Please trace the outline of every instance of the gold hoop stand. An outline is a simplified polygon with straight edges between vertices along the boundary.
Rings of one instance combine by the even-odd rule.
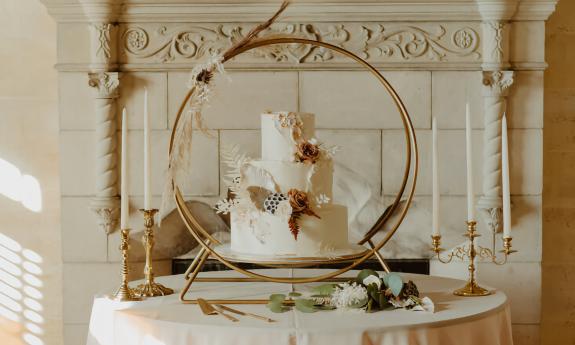
[[[367,244],[371,248],[359,253],[354,259],[325,259],[320,263],[327,264],[350,262],[349,265],[329,273],[313,277],[276,277],[268,276],[243,269],[227,258],[216,252],[211,246],[221,244],[205,230],[186,206],[185,201],[178,186],[174,183],[174,195],[177,209],[184,223],[201,248],[184,275],[186,282],[180,293],[180,301],[185,304],[197,304],[197,299],[186,299],[185,296],[194,282],[269,282],[295,284],[308,283],[324,281],[346,281],[348,278],[338,278],[343,274],[353,269],[370,258],[375,256],[385,271],[389,272],[389,268],[379,250],[386,244],[395,233],[404,219],[412,201],[414,195],[418,171],[418,151],[415,133],[411,120],[405,107],[398,94],[377,69],[361,58],[345,49],[325,42],[293,37],[274,37],[276,38],[260,39],[246,45],[224,60],[223,63],[240,54],[259,47],[278,44],[305,44],[332,50],[352,59],[362,65],[378,79],[387,92],[392,98],[400,114],[403,123],[406,142],[406,163],[401,186],[391,206],[378,220],[358,244],[363,245]],[[220,277],[202,278],[197,277],[208,257],[213,257],[229,268],[244,275],[246,277],[232,278]],[[390,217],[400,206],[400,202],[406,190],[408,183],[411,183],[405,201],[396,222],[376,245],[372,240],[373,236],[381,230]],[[177,126],[183,112],[193,92],[193,88],[187,94],[180,106],[172,131],[170,142],[169,153],[172,153]],[[222,299],[207,302],[219,304],[266,304],[269,300],[263,299]],[[261,263],[260,266],[265,267],[303,268],[310,264],[287,262],[273,263]]]

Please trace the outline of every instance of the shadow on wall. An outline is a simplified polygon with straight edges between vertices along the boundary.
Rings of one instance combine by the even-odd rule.
[[[44,324],[42,301],[44,297],[42,291],[43,284],[41,278],[43,272],[41,266],[43,261],[40,255],[33,251],[22,247],[19,243],[0,232],[0,331],[3,345],[14,345],[18,344],[43,345],[42,337],[44,333],[43,322]]]
[[[44,297],[42,292],[43,284],[41,277],[43,272],[42,267],[42,258],[38,253],[23,247],[16,241],[8,236],[0,228],[0,337],[2,345],[14,345],[18,344],[39,345],[45,344],[42,338],[44,334],[44,322],[42,301]],[[0,196],[22,204],[27,209],[36,213],[42,211],[42,195],[40,185],[35,177],[22,174],[18,168],[6,160],[0,159]]]

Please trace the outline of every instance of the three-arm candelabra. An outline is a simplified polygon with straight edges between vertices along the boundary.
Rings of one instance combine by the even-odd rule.
[[[500,265],[504,265],[507,261],[510,254],[516,252],[516,250],[512,250],[511,237],[503,237],[503,249],[499,251],[503,254],[503,258],[499,258],[495,252],[496,242],[496,231],[492,231],[492,248],[486,248],[475,244],[475,238],[481,236],[476,231],[476,221],[467,221],[467,230],[464,235],[468,240],[468,244],[459,246],[454,248],[446,258],[441,258],[441,252],[445,250],[441,248],[441,235],[432,235],[432,245],[437,259],[442,263],[447,264],[451,262],[454,257],[462,260],[469,259],[469,263],[468,267],[469,275],[468,280],[465,286],[452,292],[456,295],[469,297],[476,296],[485,296],[491,294],[491,291],[479,286],[475,278],[475,258],[488,259],[493,263]]]

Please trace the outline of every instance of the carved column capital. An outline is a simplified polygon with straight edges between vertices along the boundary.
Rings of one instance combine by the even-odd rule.
[[[95,91],[95,98],[100,99],[108,99],[117,98],[119,95],[119,74],[116,72],[97,72],[93,73],[89,73],[89,79],[88,83]]]
[[[484,96],[493,96],[497,97],[499,96],[506,97],[510,88],[514,81],[514,71],[504,71],[499,70],[495,71],[484,71],[483,74]]]

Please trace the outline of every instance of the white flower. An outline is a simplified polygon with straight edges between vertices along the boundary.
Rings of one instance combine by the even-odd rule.
[[[347,309],[352,308],[358,308],[363,306],[367,301],[368,296],[367,291],[363,286],[354,282],[350,284],[348,283],[339,284],[331,296],[331,305],[337,308]]]
[[[403,300],[397,300],[393,298],[392,298],[388,301],[396,308],[405,308],[415,304],[415,302],[410,298]]]
[[[364,279],[362,283],[367,286],[368,286],[373,283],[375,283],[377,286],[379,290],[381,287],[382,282],[380,278],[373,275],[369,275]]]
[[[412,310],[417,311],[424,311],[432,313],[434,313],[434,304],[432,300],[428,297],[423,297],[421,300],[421,305],[419,305],[415,306]]]

